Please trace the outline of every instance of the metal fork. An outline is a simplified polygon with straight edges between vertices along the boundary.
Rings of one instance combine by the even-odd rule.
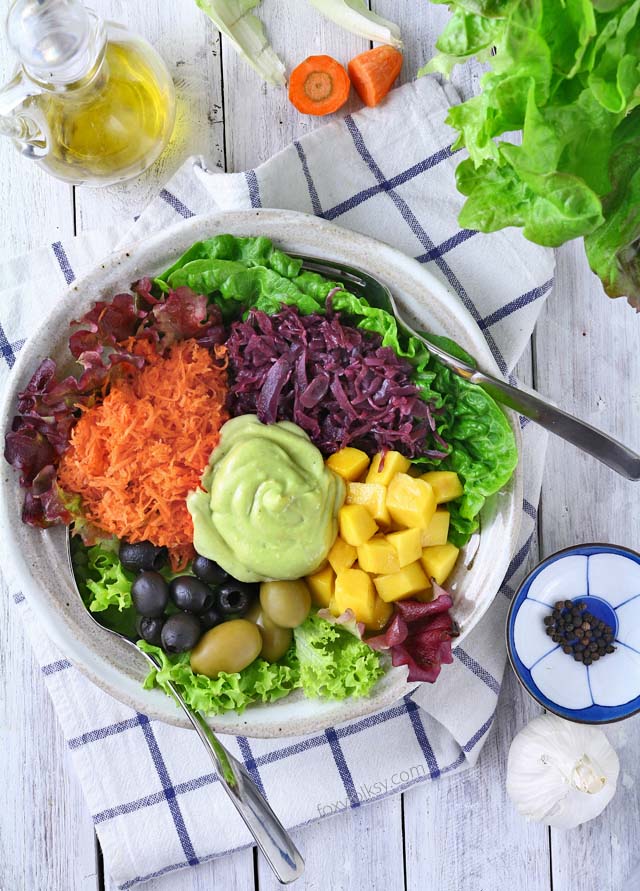
[[[297,259],[301,259],[305,270],[319,273],[341,284],[357,296],[365,297],[371,306],[385,310],[394,316],[399,327],[418,340],[451,371],[465,380],[482,388],[498,402],[526,417],[595,458],[629,480],[640,480],[640,456],[607,434],[556,407],[542,397],[519,389],[457,358],[428,340],[409,325],[401,314],[390,290],[377,279],[358,268],[301,254],[289,254]]]
[[[176,686],[169,680],[166,684],[177,703],[184,711],[211,758],[222,786],[242,818],[279,882],[286,885],[299,878],[304,873],[304,861],[288,833],[258,789],[246,769],[221,743],[208,725],[201,713],[193,709],[187,704]],[[137,636],[128,636],[116,631],[99,621],[100,613],[91,613],[85,605],[76,581],[71,552],[71,533],[67,529],[67,554],[71,573],[74,580],[77,595],[92,620],[101,628],[128,643],[157,670],[162,666],[154,656],[141,650],[136,644]]]

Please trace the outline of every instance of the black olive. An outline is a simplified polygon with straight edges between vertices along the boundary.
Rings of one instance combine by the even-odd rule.
[[[256,598],[258,591],[258,586],[231,579],[217,590],[215,597],[215,606],[220,615],[225,618],[238,618],[246,614]]]
[[[136,623],[136,629],[141,638],[154,646],[161,647],[161,634],[165,619],[164,616],[153,618],[143,616],[139,616]]]
[[[198,614],[202,613],[212,604],[213,594],[210,588],[198,579],[192,576],[180,576],[175,578],[170,582],[169,589],[171,598],[179,609]]]
[[[211,606],[200,615],[200,620],[204,629],[208,630],[219,624],[223,621],[222,617],[217,610],[215,606]]]
[[[194,648],[201,636],[202,630],[201,624],[198,618],[192,614],[182,612],[170,616],[164,624],[161,634],[161,641],[163,649],[168,653],[182,653]]]
[[[198,554],[193,561],[192,566],[192,570],[199,579],[206,583],[217,587],[229,579],[228,573],[224,570],[215,562]]]
[[[152,571],[142,571],[133,583],[131,591],[132,600],[136,610],[140,615],[151,618],[159,617],[163,615],[169,599],[169,587],[166,581],[159,573]]]
[[[150,542],[146,541],[135,543],[129,543],[123,540],[119,547],[119,557],[120,561],[125,568],[133,572],[137,572],[143,570],[151,570],[158,571],[167,563],[168,557],[168,551],[166,547],[158,547]]]

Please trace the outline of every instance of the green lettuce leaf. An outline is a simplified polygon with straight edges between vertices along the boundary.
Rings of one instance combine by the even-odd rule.
[[[189,663],[189,653],[170,655],[144,641],[138,641],[138,647],[160,659],[161,668],[151,670],[144,683],[145,690],[158,686],[171,695],[166,682],[173,682],[191,707],[205,714],[215,715],[230,711],[243,712],[247,706],[255,702],[270,703],[286,696],[301,684],[295,648],[291,648],[280,661],[273,663],[258,659],[242,671],[235,673],[222,672],[214,679],[193,672]]]
[[[601,279],[607,293],[612,297],[629,295],[629,301],[636,309],[640,309],[640,254],[638,250],[638,241],[640,237],[640,167],[638,163],[640,156],[640,109],[637,108],[620,126],[617,140],[619,145],[611,159],[610,172],[614,187],[603,201],[604,224],[585,238],[585,248],[591,268]]]
[[[380,655],[348,631],[315,615],[310,615],[303,624],[293,631],[302,687],[306,696],[335,699],[367,696],[384,671]]]
[[[99,613],[98,620],[102,625],[128,637],[135,636],[136,615],[131,598],[131,589],[135,576],[123,568],[117,556],[118,542],[114,539],[107,539],[94,546],[85,546],[79,535],[74,534],[71,539],[71,557],[75,576],[81,596],[85,604],[92,612]]]
[[[128,609],[132,606],[131,589],[136,575],[124,569],[120,562],[117,551],[118,544],[115,540],[90,547],[86,551],[86,566],[84,574],[84,582],[87,590],[91,595],[89,609],[93,612],[102,612],[114,606],[120,612]]]
[[[459,216],[460,225],[486,233],[510,226],[521,227],[526,238],[543,245],[557,246],[575,237],[585,236],[590,263],[611,296],[626,295],[633,306],[640,304],[640,287],[637,276],[640,223],[633,212],[634,186],[624,126],[640,103],[640,0],[454,0],[450,4],[452,15],[437,43],[439,53],[422,70],[449,72],[453,65],[473,57],[492,65],[481,79],[482,93],[450,110],[447,121],[458,133],[454,148],[466,148],[470,157],[460,163],[457,172],[458,188],[467,199]],[[513,144],[512,131],[522,131],[521,144]]]
[[[158,280],[168,282],[173,272],[196,260],[210,260],[233,261],[245,267],[262,266],[272,269],[279,274],[288,278],[293,278],[299,274],[302,261],[290,257],[274,247],[273,243],[265,237],[240,237],[223,234],[193,244],[172,266],[159,276]]]
[[[451,515],[451,527],[459,532],[458,541],[466,542],[469,534],[477,528],[476,518],[487,498],[497,492],[509,481],[517,464],[518,454],[513,433],[507,418],[489,394],[455,375],[439,364],[434,383],[435,389],[446,395],[443,404],[446,413],[438,429],[453,448],[439,466],[456,472],[464,482],[464,493]]]

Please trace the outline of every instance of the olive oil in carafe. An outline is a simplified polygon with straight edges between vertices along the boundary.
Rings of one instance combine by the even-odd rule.
[[[78,0],[13,0],[7,21],[9,41],[21,63],[12,81],[0,90],[0,133],[11,137],[20,151],[58,178],[77,184],[106,185],[136,176],[153,163],[170,140],[175,115],[175,90],[170,74],[163,60],[151,45],[122,26],[101,20]]]
[[[41,163],[53,173],[67,178],[73,170],[75,182],[113,175],[123,179],[145,169],[163,147],[173,125],[173,98],[158,80],[157,75],[136,47],[122,43],[108,42],[105,51],[105,59],[93,81],[77,90],[74,95],[43,94],[36,98],[48,132],[49,153]]]

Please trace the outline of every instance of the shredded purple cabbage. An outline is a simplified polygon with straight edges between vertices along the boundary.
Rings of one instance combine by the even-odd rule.
[[[412,366],[390,348],[381,346],[381,336],[342,324],[339,314],[301,316],[295,307],[285,307],[271,316],[259,311],[251,311],[246,320],[233,323],[227,345],[232,380],[227,404],[232,415],[255,413],[264,424],[288,419],[299,425],[323,453],[330,454],[348,445],[358,446],[369,452],[395,449],[410,458],[421,456],[444,457],[446,445],[436,433],[433,419],[434,407],[421,399],[419,390],[411,380]]]

